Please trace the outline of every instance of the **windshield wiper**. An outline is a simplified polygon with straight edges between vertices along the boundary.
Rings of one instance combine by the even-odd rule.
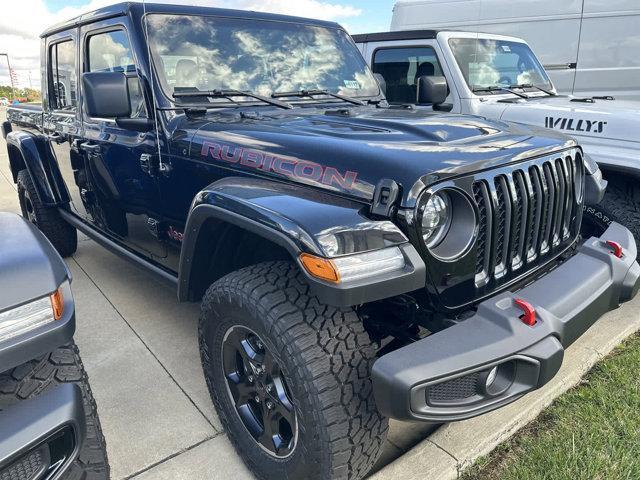
[[[293,107],[291,104],[277,100],[247,91],[243,91],[231,89],[221,89],[223,90],[193,91],[189,91],[173,92],[173,98],[205,97],[214,98],[225,98],[233,101],[230,97],[242,96],[249,97],[280,108],[287,109],[292,109]]]
[[[525,89],[526,88],[533,88],[538,90],[550,96],[557,96],[557,94],[551,91],[530,83],[528,84],[524,84],[512,85],[509,87],[510,89],[519,88]]]
[[[473,93],[484,92],[507,91],[506,92],[513,94],[517,96],[526,99],[531,98],[527,95],[513,90],[509,87],[497,86],[488,86],[486,87],[474,87],[472,90]]]
[[[287,92],[276,92],[271,95],[272,98],[293,97],[313,97],[317,95],[325,95],[348,102],[353,104],[362,106],[367,104],[366,103],[357,99],[353,98],[343,95],[331,92],[327,90],[313,89],[309,90],[303,90]]]

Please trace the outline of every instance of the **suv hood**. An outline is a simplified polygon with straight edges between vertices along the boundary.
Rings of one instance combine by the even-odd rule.
[[[335,110],[300,108],[290,111],[261,110],[243,113],[212,113],[198,120],[178,117],[171,144],[172,153],[221,168],[237,170],[239,174],[267,176],[333,191],[369,202],[379,181],[386,178],[395,180],[402,189],[401,207],[412,207],[424,187],[444,179],[502,165],[559,149],[574,146],[575,142],[562,134],[521,125],[513,125],[472,116],[435,114],[421,110],[378,109],[370,106]]]
[[[517,100],[512,103],[502,103],[504,109],[500,118],[505,121],[510,121],[554,129],[578,138],[584,138],[586,142],[592,139],[639,142],[638,131],[640,131],[640,102],[596,99],[592,102],[575,101],[577,97],[559,96],[555,97],[541,96],[531,100]]]

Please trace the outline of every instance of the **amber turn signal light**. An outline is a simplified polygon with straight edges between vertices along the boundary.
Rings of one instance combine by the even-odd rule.
[[[317,278],[334,283],[338,283],[340,280],[339,274],[334,264],[331,260],[305,253],[301,253],[299,257],[302,265],[309,274]]]
[[[55,320],[60,320],[64,312],[64,300],[61,288],[59,288],[55,293],[50,296],[51,303]]]

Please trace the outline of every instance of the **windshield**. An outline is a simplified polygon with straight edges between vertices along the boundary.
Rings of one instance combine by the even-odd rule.
[[[472,90],[494,87],[507,87],[521,85],[532,85],[551,90],[552,86],[546,73],[536,57],[527,44],[509,41],[487,39],[465,38],[450,38],[449,43],[458,64],[467,83]]]
[[[379,87],[361,55],[347,34],[342,30],[295,23],[222,17],[154,14],[148,17],[151,54],[163,89],[170,98],[177,92],[233,89],[252,92],[264,96],[280,92],[296,92],[302,90],[322,90],[348,96],[370,97],[379,95]],[[229,98],[210,98],[203,101],[229,103]],[[202,103],[202,97],[194,97],[189,100],[180,97],[180,103],[195,101]]]

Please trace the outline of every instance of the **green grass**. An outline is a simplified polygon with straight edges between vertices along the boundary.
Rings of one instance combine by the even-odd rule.
[[[529,479],[569,480],[586,479],[616,480],[621,479],[640,479],[640,336],[633,336],[590,371],[580,385],[561,396],[533,422],[488,456],[480,459],[461,476],[465,480],[488,479],[524,480]]]

